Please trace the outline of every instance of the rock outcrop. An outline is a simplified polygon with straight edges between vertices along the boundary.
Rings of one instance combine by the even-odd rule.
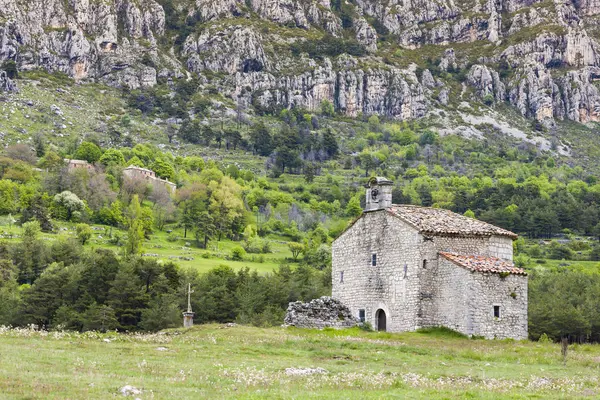
[[[62,72],[78,80],[87,79],[99,79],[115,84],[123,84],[130,87],[149,86],[156,84],[156,72],[153,67],[143,65],[141,61],[143,54],[157,52],[156,38],[164,34],[165,15],[162,7],[153,0],[114,0],[99,2],[91,2],[84,0],[73,0],[68,2],[57,0],[23,2],[10,0],[0,0],[0,60],[12,59],[17,62],[21,70],[43,68],[51,72]]]
[[[597,121],[600,101],[597,84],[600,61],[600,45],[596,20],[600,10],[600,0],[551,3],[525,0],[483,1],[418,0],[381,2],[369,0],[358,0],[354,3],[323,0],[193,0],[166,3],[153,0],[62,1],[0,0],[0,63],[13,59],[21,71],[42,68],[51,72],[63,72],[79,81],[101,81],[111,85],[133,88],[148,87],[175,77],[199,75],[200,90],[215,90],[262,111],[294,107],[317,110],[324,100],[331,102],[339,112],[352,117],[375,114],[398,120],[421,118],[437,108],[456,108],[462,101],[479,99],[487,104],[505,102],[517,108],[522,115],[550,125],[556,118],[584,122]],[[452,81],[455,74],[461,74],[461,90]]]
[[[0,71],[0,92],[8,92],[17,91],[17,87],[13,80],[9,78],[8,74],[4,71]]]
[[[284,324],[301,328],[315,328],[320,329],[328,327],[337,328],[347,328],[357,326],[359,323],[358,319],[352,315],[348,307],[347,307],[339,301],[330,297],[325,296],[318,299],[314,299],[308,303],[296,302],[290,303],[285,317]]]

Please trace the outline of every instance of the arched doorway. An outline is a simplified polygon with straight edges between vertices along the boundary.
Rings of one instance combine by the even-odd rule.
[[[376,311],[377,330],[380,331],[386,331],[386,325],[387,323],[385,311],[381,309],[380,309]]]

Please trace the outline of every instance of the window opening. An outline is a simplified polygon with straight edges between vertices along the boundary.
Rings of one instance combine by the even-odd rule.
[[[373,253],[372,256],[372,266],[376,266],[377,264],[377,254]]]
[[[496,318],[500,318],[500,306],[493,306],[494,313],[494,317]]]
[[[364,323],[365,321],[365,309],[359,309],[359,318],[360,322]]]

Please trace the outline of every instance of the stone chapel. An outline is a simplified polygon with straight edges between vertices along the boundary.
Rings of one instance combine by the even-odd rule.
[[[444,209],[392,204],[392,182],[383,178],[371,178],[367,186],[365,211],[334,242],[332,248],[332,297],[347,305],[353,314],[362,321],[370,322],[375,329],[392,332],[411,331],[424,327],[444,326],[468,335],[498,338],[526,339],[528,335],[527,310],[527,273],[513,264],[513,242],[518,236],[512,232]]]

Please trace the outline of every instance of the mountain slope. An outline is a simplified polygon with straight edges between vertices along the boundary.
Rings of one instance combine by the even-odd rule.
[[[159,80],[196,74],[201,77],[199,90],[218,89],[239,103],[267,112],[293,106],[316,110],[324,100],[332,103],[339,112],[349,116],[376,114],[399,120],[421,118],[438,110],[454,111],[464,101],[479,99],[485,103],[507,102],[525,116],[552,127],[554,119],[567,119],[579,122],[597,121],[600,113],[600,94],[595,83],[600,76],[600,59],[597,28],[594,22],[600,8],[595,2],[465,1],[375,1],[335,2],[302,0],[194,1],[153,0],[92,2],[83,0],[31,2],[0,0],[0,60],[15,60],[22,70],[37,68],[63,72],[78,80],[99,80],[112,85],[133,88],[154,86]]]

